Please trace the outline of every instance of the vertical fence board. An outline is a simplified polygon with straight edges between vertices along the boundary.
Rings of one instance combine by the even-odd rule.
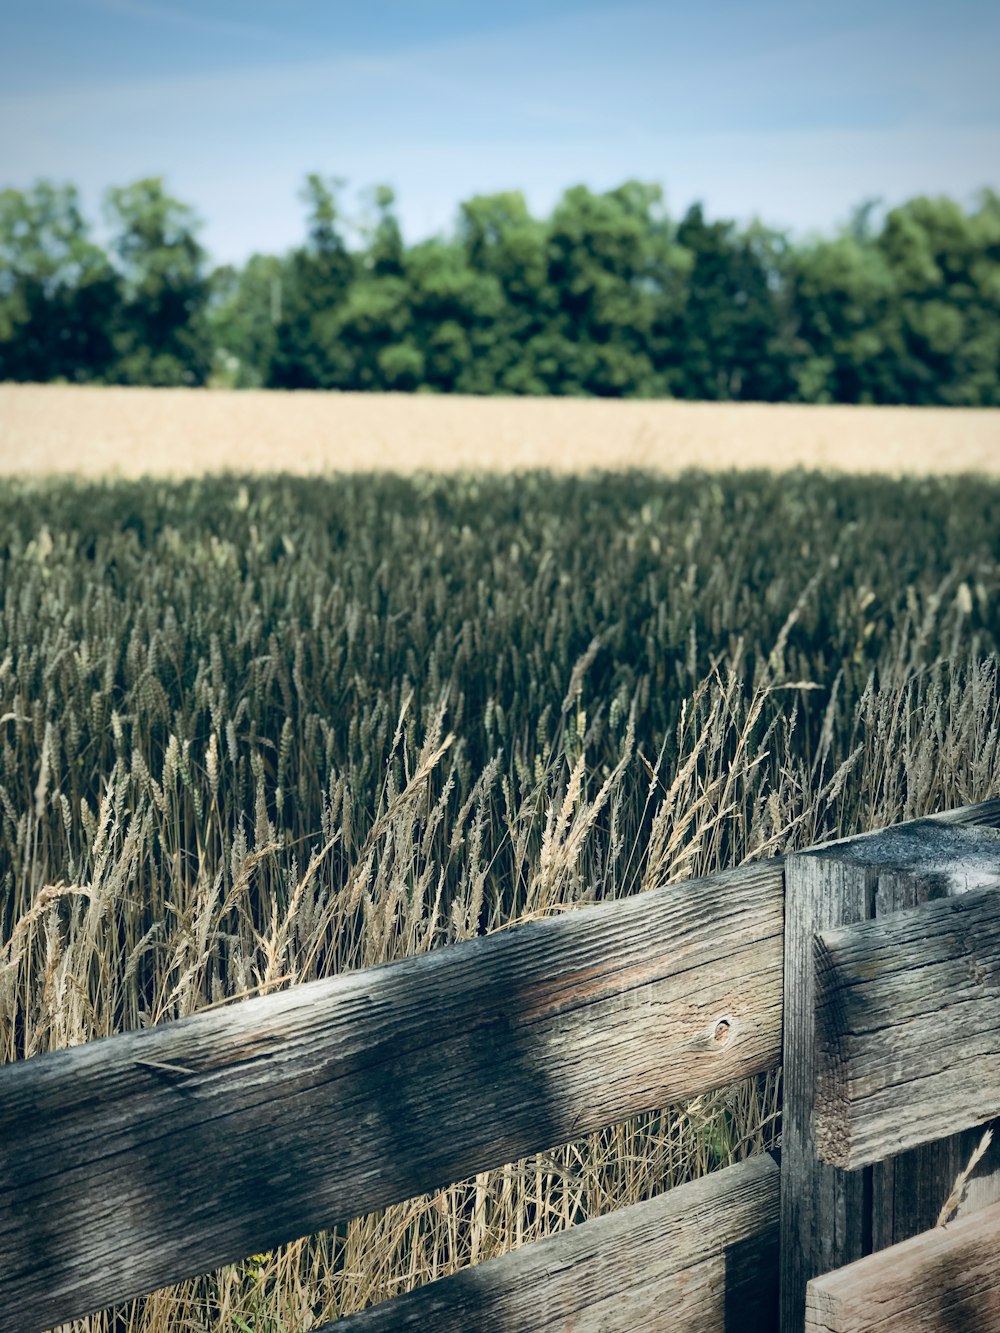
[[[782,1333],[803,1333],[806,1287],[810,1278],[854,1261],[866,1253],[866,1183],[861,1173],[848,1173],[817,1160],[811,1116],[815,1076],[814,1029],[816,982],[813,942],[818,931],[852,923],[867,917],[868,883],[835,862],[804,853],[786,859],[783,1096],[781,1155],[781,1258],[780,1287]]]
[[[819,930],[848,925],[953,893],[1000,885],[1000,833],[996,831],[997,803],[950,812],[945,818],[919,820],[802,852],[788,858],[785,869],[784,1086],[782,1149],[782,1333],[803,1333],[806,1284],[812,1278],[915,1235],[933,1225],[976,1136],[968,1133],[903,1154],[876,1167],[847,1173],[818,1161],[811,1122],[815,1082],[816,1001],[815,936]],[[980,1206],[1000,1196],[1000,1175],[988,1180],[981,1170],[975,1196]]]

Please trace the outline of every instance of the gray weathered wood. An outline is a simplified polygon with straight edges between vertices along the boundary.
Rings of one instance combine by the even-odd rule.
[[[931,1333],[1000,1333],[1000,1206],[995,1205],[943,1228],[935,1228],[810,1282],[807,1297],[806,1333]]]
[[[403,1333],[407,1329],[452,1333],[653,1333],[773,1333],[777,1320],[779,1173],[775,1161],[766,1154],[673,1189],[650,1201],[633,1205],[420,1288],[327,1327],[324,1333]]]
[[[821,931],[848,925],[932,898],[1000,883],[1000,835],[994,826],[1000,818],[1000,802],[992,802],[810,849],[787,858],[782,1162],[782,1254],[781,1299],[783,1333],[801,1333],[807,1280],[917,1233],[932,1224],[968,1154],[968,1140],[958,1135],[866,1171],[846,1172],[818,1160],[812,1114],[816,1075],[815,976],[815,936]],[[981,1201],[999,1197],[982,1185]]]
[[[864,1181],[858,1176],[849,1176],[817,1160],[811,1117],[814,1080],[814,1035],[815,975],[812,944],[818,930],[864,917],[866,903],[865,887],[835,861],[823,861],[811,853],[789,856],[785,865],[786,907],[785,944],[783,1100],[781,1150],[781,1333],[802,1333],[807,1279],[861,1257],[866,1250]]]
[[[774,1066],[780,1054],[782,897],[781,864],[770,862],[548,919],[378,969],[313,983],[145,1031],[115,1037],[0,1068],[0,1312],[21,1332],[57,1323],[509,1161]]]
[[[963,807],[956,808],[930,816],[934,823],[959,824],[969,827],[978,826],[1000,828],[1000,797]]]
[[[852,1170],[1000,1116],[1000,893],[993,889],[928,903],[924,906],[822,934],[818,938],[818,1055],[815,1118],[816,1147],[822,1160]]]
[[[916,1235],[933,1226],[956,1177],[965,1166],[980,1136],[974,1128],[906,1151],[872,1166],[872,1248],[876,1251]],[[933,817],[929,825],[960,824],[981,834],[976,843],[932,836],[930,849],[922,854],[918,843],[912,852],[915,859],[923,858],[919,873],[908,873],[905,863],[901,874],[885,870],[878,876],[875,915],[881,917],[940,898],[1000,884],[1000,836],[995,832],[1000,802],[994,801]],[[972,1208],[1000,1200],[1000,1173],[997,1155],[993,1152],[980,1165],[966,1206]]]

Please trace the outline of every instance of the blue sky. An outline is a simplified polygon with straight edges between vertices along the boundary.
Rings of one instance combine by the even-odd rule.
[[[735,0],[590,3],[582,0],[283,0],[0,0],[0,185],[26,186],[40,176],[79,183],[93,215],[105,187],[157,173],[205,219],[204,242],[219,260],[241,260],[254,250],[281,251],[303,235],[299,188],[305,173],[316,170],[347,178],[346,208],[360,214],[362,189],[384,181],[396,188],[403,227],[410,240],[449,228],[460,199],[497,189],[522,188],[535,211],[548,211],[564,188],[581,181],[599,190],[633,177],[662,184],[674,215],[699,198],[712,216],[759,217],[800,233],[835,226],[864,198],[879,195],[892,203],[917,193],[947,192],[966,201],[982,186],[1000,187],[1000,6],[991,0],[827,0]]]

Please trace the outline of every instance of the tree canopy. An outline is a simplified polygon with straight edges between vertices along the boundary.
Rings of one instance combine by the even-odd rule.
[[[546,219],[535,217],[516,190],[474,197],[461,204],[452,233],[406,245],[389,188],[368,191],[360,217],[344,209],[342,181],[313,174],[304,183],[305,233],[302,242],[284,255],[253,255],[244,265],[211,268],[194,212],[153,177],[107,192],[108,242],[98,245],[73,187],[40,182],[29,190],[0,191],[0,378],[9,380],[449,392],[694,398],[698,399],[971,405],[1000,405],[1000,195],[986,190],[971,208],[947,198],[916,198],[879,216],[875,204],[863,204],[839,232],[794,243],[783,232],[707,217],[699,204],[674,221],[657,186],[633,180],[603,193],[578,185],[566,191]]]

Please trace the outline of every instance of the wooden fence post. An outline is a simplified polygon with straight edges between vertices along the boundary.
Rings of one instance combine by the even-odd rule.
[[[920,820],[790,855],[786,860],[781,1217],[781,1333],[803,1333],[807,1280],[931,1228],[977,1136],[975,1130],[907,1152],[874,1167],[848,1172],[825,1164],[817,1158],[812,1119],[816,1066],[816,999],[815,936],[821,930],[851,924],[954,893],[1000,884],[1000,832],[984,825],[984,817],[996,819],[995,802],[988,807],[974,807],[945,817]],[[1000,1199],[1000,1175],[995,1160],[984,1164],[975,1199],[978,1206]]]

